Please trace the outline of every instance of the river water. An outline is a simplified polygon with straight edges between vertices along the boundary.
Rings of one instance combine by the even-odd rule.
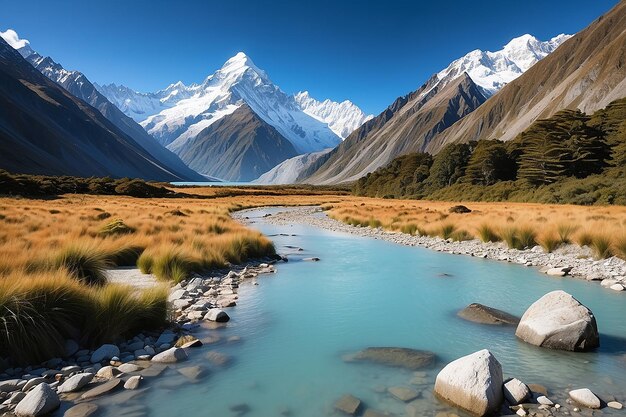
[[[148,415],[160,417],[185,416],[227,417],[231,416],[268,417],[278,416],[313,417],[333,415],[333,403],[346,392],[363,400],[367,407],[399,416],[407,415],[406,404],[390,396],[384,389],[393,386],[406,386],[421,391],[421,397],[410,406],[420,411],[415,415],[433,416],[439,411],[452,410],[432,397],[432,388],[436,374],[449,361],[484,348],[491,350],[501,363],[505,376],[514,376],[527,383],[539,383],[549,388],[551,398],[564,404],[568,388],[588,387],[602,397],[626,401],[626,297],[595,284],[569,278],[551,278],[532,268],[470,257],[452,255],[298,225],[276,226],[265,223],[262,216],[278,209],[260,209],[249,214],[256,228],[272,238],[278,251],[289,255],[290,262],[278,264],[276,274],[259,277],[257,286],[247,282],[240,287],[238,306],[228,311],[232,319],[224,329],[199,331],[198,336],[221,341],[190,351],[190,360],[177,367],[201,365],[208,373],[194,384],[171,368],[158,378],[147,381],[148,390],[144,395],[125,402],[120,407],[132,407],[136,402],[148,406]],[[473,324],[458,318],[455,313],[472,302],[479,302],[520,316],[530,304],[546,293],[558,289],[568,291],[595,313],[600,332],[602,348],[592,353],[572,353],[547,350],[528,345],[514,338],[514,328]],[[390,346],[429,350],[437,354],[438,363],[416,379],[412,371],[375,365],[343,362],[342,356],[370,346]],[[219,368],[205,359],[211,349],[230,356],[230,363]],[[313,256],[322,260],[313,263],[301,259]],[[605,408],[604,415],[623,413]],[[113,408],[110,415],[122,415],[122,410]],[[236,335],[239,341],[227,340]]]

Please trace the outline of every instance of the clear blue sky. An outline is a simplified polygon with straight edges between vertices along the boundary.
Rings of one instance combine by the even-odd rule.
[[[474,49],[497,50],[512,38],[528,32],[544,40],[560,33],[576,33],[616,4],[617,0],[433,1],[404,0],[356,1],[342,0],[272,1],[251,0],[189,1],[130,0],[72,1],[0,0],[0,31],[12,27],[23,38],[29,39],[33,48],[44,55],[49,55],[67,68],[81,70],[93,81],[100,83],[121,83],[140,91],[154,91],[180,79],[185,83],[198,82],[221,66],[225,60],[239,51],[244,51],[286,92],[291,93],[306,89],[317,99],[351,100],[369,113],[379,113],[397,97],[416,89],[432,74],[443,68],[451,61]]]

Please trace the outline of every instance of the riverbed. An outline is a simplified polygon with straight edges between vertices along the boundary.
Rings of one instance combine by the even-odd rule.
[[[565,402],[567,389],[589,387],[602,398],[626,400],[626,309],[623,294],[608,292],[599,285],[569,278],[551,278],[532,268],[485,259],[459,256],[321,229],[301,224],[271,225],[263,217],[284,209],[269,208],[246,213],[252,226],[272,238],[279,253],[286,255],[290,262],[278,264],[276,272],[240,286],[238,305],[228,311],[232,319],[225,328],[203,329],[196,335],[209,343],[190,352],[190,359],[147,381],[148,390],[137,398],[107,409],[109,415],[118,414],[137,403],[151,416],[287,416],[316,417],[333,414],[333,403],[344,394],[349,393],[361,399],[368,408],[395,415],[434,415],[440,411],[456,411],[434,399],[431,393],[436,373],[451,360],[484,348],[490,349],[502,364],[505,376],[513,376],[527,383],[542,384],[548,388],[550,398],[570,408]],[[571,353],[546,350],[525,344],[514,337],[514,327],[488,326],[467,322],[457,317],[456,312],[474,301],[520,316],[529,305],[544,294],[555,289],[562,289],[572,294],[595,313],[601,335],[601,349],[591,353]],[[345,362],[343,356],[371,346],[393,346],[433,351],[438,357],[436,364],[419,372],[376,365]],[[393,398],[385,390],[393,386],[406,386],[420,392],[420,397],[408,404]],[[176,368],[200,365],[206,373],[194,381],[177,373]],[[217,365],[206,358],[210,350],[227,356],[226,364]],[[621,415],[622,411],[603,409],[605,415]],[[318,262],[304,260],[313,257],[320,258]]]

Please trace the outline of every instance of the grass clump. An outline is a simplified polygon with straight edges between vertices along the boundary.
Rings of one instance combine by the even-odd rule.
[[[108,285],[96,288],[82,283],[74,279],[68,271],[60,269],[56,271],[46,271],[26,276],[23,272],[15,272],[0,281],[0,356],[9,357],[18,364],[39,362],[50,358],[63,356],[65,341],[70,338],[79,340],[84,346],[96,346],[101,343],[113,341],[134,331],[156,329],[163,325],[167,317],[167,290],[158,288],[139,292],[134,288],[116,285]]]
[[[121,285],[108,285],[93,295],[91,306],[93,311],[85,332],[92,341],[110,341],[121,335],[130,334],[146,329],[153,329],[162,326],[167,318],[167,290],[163,287],[158,287],[136,294],[133,288]]]
[[[82,283],[89,285],[101,286],[107,283],[107,278],[105,272],[111,265],[106,253],[100,249],[93,245],[84,244],[80,245],[75,244],[62,249],[53,259],[52,264],[55,269],[65,269],[76,279]]]
[[[545,252],[551,253],[555,250],[560,246],[562,242],[562,238],[557,234],[552,233],[548,233],[540,238],[538,243],[541,245]]]
[[[145,250],[145,246],[137,244],[123,244],[121,245],[117,245],[107,250],[107,258],[113,265],[118,266],[133,266],[137,265],[139,259],[142,254]]]
[[[537,244],[536,237],[536,232],[532,227],[526,226],[519,229],[518,236],[519,241],[522,249],[531,248]]]
[[[611,241],[609,237],[603,234],[598,233],[592,236],[590,246],[593,251],[595,259],[605,259],[609,258],[613,255],[611,245]]]
[[[492,227],[485,223],[479,226],[477,230],[480,240],[485,243],[490,242],[498,242],[502,240],[502,238],[496,232]]]
[[[453,234],[456,230],[456,226],[452,223],[449,223],[442,225],[440,229],[438,234],[441,238],[446,239],[446,240],[451,238]]]
[[[465,230],[460,229],[462,230],[457,230],[452,233],[450,237],[453,241],[466,241],[474,239],[474,238],[470,233]]]
[[[583,231],[576,236],[576,241],[581,247],[584,246],[591,246],[593,239],[593,235],[591,232],[587,231]]]
[[[117,219],[108,223],[101,228],[98,233],[101,236],[106,236],[126,234],[130,234],[135,232],[135,228],[129,226],[124,223],[122,219]]]
[[[529,226],[519,228],[515,227],[505,227],[500,230],[500,235],[510,249],[515,249],[522,250],[533,247],[537,244],[536,239],[536,232]]]
[[[622,234],[616,237],[614,243],[614,254],[622,259],[626,260],[626,233],[622,233]]]
[[[568,244],[572,242],[572,237],[574,233],[579,229],[576,225],[562,223],[557,226],[557,232],[561,243]]]
[[[411,223],[401,226],[401,232],[407,234],[414,235],[417,233],[418,227],[416,224]]]

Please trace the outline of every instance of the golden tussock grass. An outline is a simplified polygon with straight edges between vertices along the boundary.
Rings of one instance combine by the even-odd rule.
[[[0,356],[9,356],[18,363],[39,361],[62,354],[66,338],[78,339],[86,347],[164,325],[167,317],[167,286],[138,292],[135,288],[106,283],[105,270],[112,267],[138,265],[144,271],[154,273],[159,279],[177,282],[194,273],[273,254],[273,243],[258,232],[247,228],[231,219],[228,212],[241,208],[268,205],[322,204],[330,201],[328,195],[290,196],[279,193],[257,195],[250,191],[236,193],[236,197],[219,197],[229,191],[193,189],[194,193],[205,191],[207,199],[143,199],[113,196],[69,195],[53,200],[0,198]]]
[[[555,251],[560,245],[572,243],[590,247],[596,257],[601,258],[615,255],[626,259],[625,241],[626,229],[626,206],[583,206],[501,202],[497,203],[460,203],[412,200],[397,200],[350,197],[339,203],[329,204],[325,207],[333,218],[352,224],[366,225],[373,220],[378,220],[383,228],[393,231],[455,239],[454,230],[465,231],[463,238],[475,238],[485,242],[496,242],[503,241],[512,248],[522,249],[539,244],[548,252]],[[471,209],[472,213],[451,213],[449,208],[461,204]]]

